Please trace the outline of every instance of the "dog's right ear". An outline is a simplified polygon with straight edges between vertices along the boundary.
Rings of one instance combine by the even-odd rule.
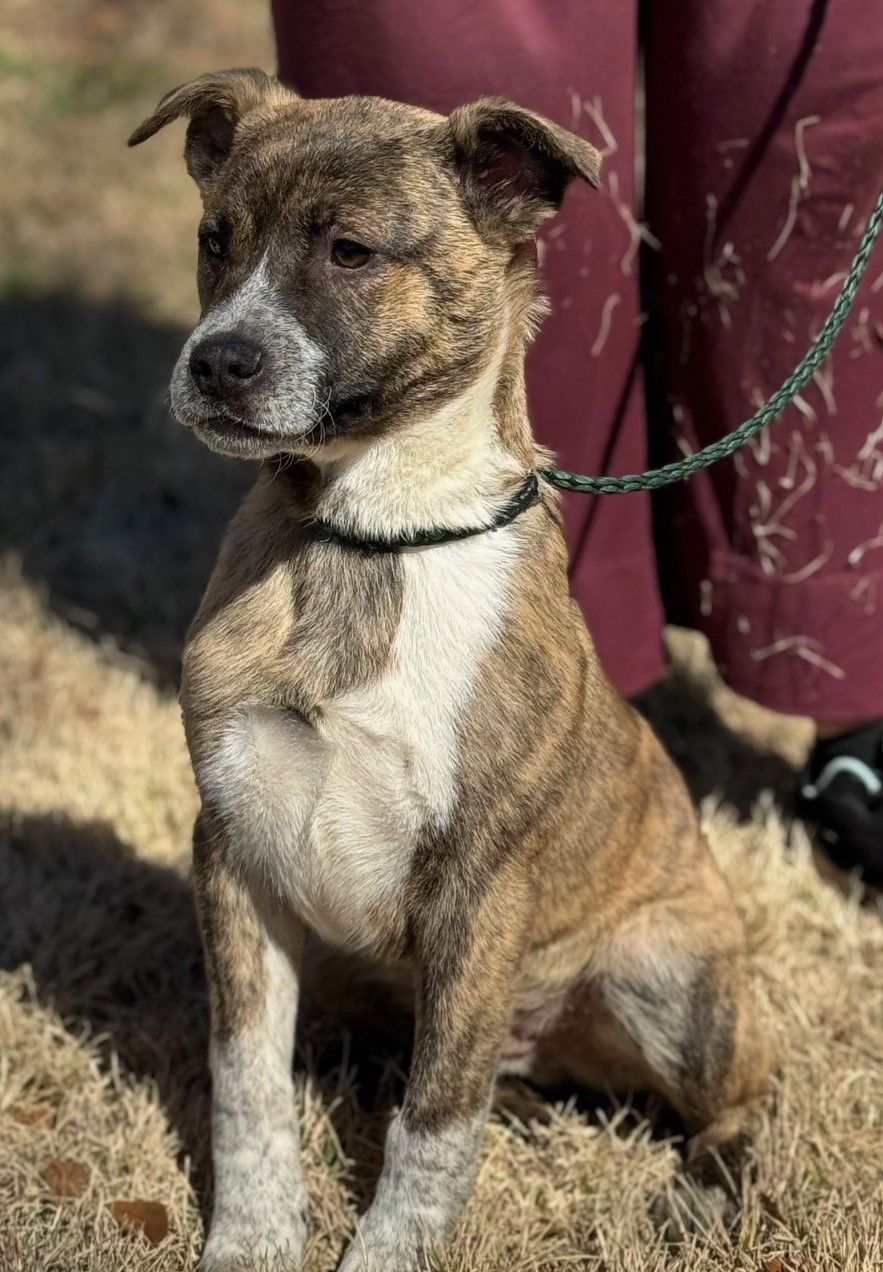
[[[154,111],[129,137],[128,146],[135,146],[151,137],[164,126],[181,116],[189,116],[185,150],[185,159],[188,171],[199,186],[210,180],[229,156],[235,131],[241,119],[275,93],[294,97],[258,68],[232,70],[204,75],[167,93],[161,100]]]
[[[532,236],[541,223],[559,209],[570,180],[580,178],[593,187],[598,187],[601,155],[588,141],[553,122],[504,98],[483,98],[453,111],[442,132],[468,207],[479,230],[492,237],[520,243]]]

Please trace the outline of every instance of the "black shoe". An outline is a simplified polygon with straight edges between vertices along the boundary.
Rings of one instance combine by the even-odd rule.
[[[865,883],[883,889],[883,721],[878,721],[838,737],[816,743],[800,781],[798,804],[800,815],[817,826],[823,847],[833,862],[844,871],[857,870]]]

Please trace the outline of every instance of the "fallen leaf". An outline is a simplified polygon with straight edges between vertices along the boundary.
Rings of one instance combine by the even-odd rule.
[[[80,1196],[86,1191],[90,1178],[89,1168],[84,1164],[71,1159],[52,1159],[43,1167],[42,1176],[52,1194],[60,1198],[71,1198]]]
[[[54,1110],[47,1106],[37,1106],[29,1108],[14,1105],[10,1110],[10,1114],[15,1121],[24,1126],[50,1126],[54,1125],[55,1115]]]
[[[158,1245],[167,1235],[169,1226],[167,1210],[162,1203],[138,1200],[110,1202],[109,1208],[114,1218],[120,1225],[143,1233],[152,1245]]]
[[[761,1272],[788,1272],[788,1268],[783,1259],[779,1256],[775,1256],[763,1262]]]

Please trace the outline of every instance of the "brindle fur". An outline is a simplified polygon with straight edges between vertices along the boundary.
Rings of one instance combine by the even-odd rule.
[[[204,315],[231,296],[272,246],[276,286],[312,341],[327,352],[316,412],[278,463],[249,438],[224,444],[268,461],[229,529],[185,651],[182,696],[187,741],[205,800],[195,839],[195,882],[208,965],[215,1042],[259,1047],[269,966],[263,954],[269,930],[298,965],[302,918],[243,868],[203,775],[237,711],[258,708],[315,731],[346,692],[378,682],[388,666],[404,603],[403,559],[318,541],[309,528],[319,514],[350,530],[408,521],[410,485],[472,463],[440,434],[400,464],[398,489],[368,489],[356,500],[339,475],[335,448],[392,443],[487,373],[496,377],[486,428],[513,475],[541,462],[527,422],[522,369],[524,345],[539,311],[531,236],[574,176],[597,181],[597,157],[588,144],[510,103],[490,100],[457,110],[450,120],[376,99],[303,101],[256,71],[205,77],[169,95],[131,139],[139,142],[181,113],[190,115],[186,160],[204,195],[205,223],[229,235],[229,261],[223,269],[202,256],[198,280]],[[443,1191],[444,1171],[463,1176],[446,1205],[419,1211],[431,1239],[445,1236],[470,1180],[493,1077],[502,1060],[537,1078],[651,1087],[665,1094],[705,1146],[734,1135],[767,1080],[766,1044],[751,1003],[742,926],[726,886],[711,857],[681,779],[648,727],[609,685],[567,586],[566,558],[555,499],[549,489],[509,530],[515,559],[500,628],[459,717],[456,801],[449,817],[421,827],[402,886],[376,910],[353,948],[393,969],[407,969],[416,989],[414,1064],[396,1135],[411,1135],[406,1150],[389,1141],[400,1163],[424,1161],[426,1145],[440,1146],[432,1188]],[[386,1178],[345,1268],[414,1267],[421,1245],[402,1213],[414,1204],[405,1175]],[[325,271],[328,238],[341,232],[383,245],[384,269],[356,286]],[[486,489],[480,463],[473,478],[489,512],[518,482],[499,478]],[[206,1259],[212,1270],[234,1266],[222,1242]],[[297,1266],[297,1239],[280,1254],[280,1266]],[[450,1149],[456,1127],[472,1128]]]

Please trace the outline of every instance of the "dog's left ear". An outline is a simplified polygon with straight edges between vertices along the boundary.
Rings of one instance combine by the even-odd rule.
[[[446,139],[470,211],[479,231],[517,243],[531,236],[541,223],[559,209],[570,180],[579,177],[595,188],[599,185],[601,155],[590,143],[564,128],[504,98],[484,98],[453,111],[446,124]]]
[[[128,146],[135,146],[151,137],[164,126],[181,116],[189,116],[185,153],[186,168],[198,185],[203,185],[215,175],[229,155],[237,126],[243,117],[274,94],[280,97],[295,97],[258,68],[232,70],[204,75],[167,93],[161,100],[154,111],[129,137]]]

